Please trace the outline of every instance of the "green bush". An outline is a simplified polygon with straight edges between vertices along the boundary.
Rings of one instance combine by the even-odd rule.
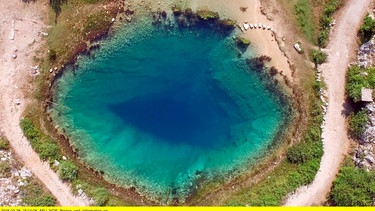
[[[0,138],[0,150],[9,150],[10,146],[9,147],[9,142],[5,139],[4,138]]]
[[[328,43],[329,33],[329,29],[324,29],[322,30],[321,30],[318,36],[318,46],[324,48],[326,47]]]
[[[0,176],[3,177],[8,177],[11,171],[11,167],[9,162],[5,161],[0,161]]]
[[[368,83],[362,75],[362,69],[357,66],[351,66],[348,70],[347,76],[346,91],[348,95],[354,102],[358,102],[361,98],[361,91],[362,87],[368,87]]]
[[[38,197],[32,198],[27,198],[23,200],[25,204],[27,204],[29,206],[55,206],[56,202],[56,200],[52,195],[48,194],[49,195],[43,195]]]
[[[340,172],[334,182],[332,190],[330,194],[330,199],[338,206],[372,206],[375,195],[375,176],[374,172],[367,172],[362,169],[358,169],[352,166],[345,166],[341,168]]]
[[[309,159],[311,160],[306,161],[304,165],[298,165],[297,167],[297,171],[299,174],[299,180],[300,180],[302,184],[306,185],[310,183],[314,180],[316,173],[319,169],[320,165],[320,159]]]
[[[353,113],[350,114],[349,118],[350,134],[355,137],[359,138],[365,131],[365,127],[368,120],[368,117],[365,110],[361,110],[355,114]]]
[[[36,180],[33,180],[20,187],[21,194],[23,203],[28,206],[54,206],[56,203],[56,199],[50,194],[44,191],[42,187]]]
[[[48,51],[48,57],[50,61],[55,61],[57,57],[57,54],[55,50],[52,49]]]
[[[321,16],[320,20],[320,24],[322,28],[329,28],[332,21],[333,21],[332,17],[326,15],[322,15],[324,16]]]
[[[314,62],[315,65],[321,64],[325,62],[326,62],[327,58],[328,55],[324,52],[320,50],[312,49],[310,52],[310,58],[312,62]]]
[[[61,156],[59,147],[56,144],[48,142],[44,142],[39,145],[38,150],[39,156],[44,160],[51,160],[49,161],[59,160]]]
[[[41,140],[41,133],[34,125],[30,119],[26,118],[24,118],[23,120],[22,118],[20,125],[23,130],[23,131],[25,135],[29,140],[30,141],[36,140],[37,142],[40,138]]]
[[[29,119],[28,118],[24,118],[21,122],[21,128],[22,128],[25,135],[28,139],[29,140],[32,147],[39,155],[41,159],[46,160],[50,160],[48,161],[53,162],[55,160],[60,160],[61,156],[61,153],[59,148],[52,140],[48,139],[44,136],[42,138],[42,134],[41,132],[38,128],[34,126],[33,122]]]
[[[307,162],[308,160],[312,159],[313,155],[310,148],[309,149],[309,145],[305,143],[301,143],[294,145],[288,149],[287,154],[286,153],[289,162],[298,164]]]
[[[325,7],[323,12],[324,16],[328,16],[328,17],[332,16],[336,9],[333,5],[328,5],[326,8]]]
[[[100,206],[102,206],[106,204],[109,199],[109,195],[107,190],[104,188],[98,188],[94,190],[93,194],[93,198],[95,202],[95,205]]]
[[[59,177],[64,180],[73,181],[77,179],[78,173],[78,167],[73,164],[72,162],[68,161],[64,161],[60,164],[58,174],[59,172]]]
[[[327,0],[324,6],[323,12],[320,17],[320,32],[317,38],[317,40],[318,46],[323,48],[327,46],[330,30],[329,24],[332,22],[332,17],[335,11],[337,11],[343,4],[343,0]]]
[[[365,17],[363,25],[360,27],[359,31],[359,35],[362,43],[364,43],[368,41],[374,36],[375,32],[375,20],[373,20],[369,15]]]
[[[375,87],[375,68],[371,67],[364,69],[358,66],[351,66],[348,70],[347,77],[346,90],[349,97],[353,99],[354,102],[357,102],[361,100],[361,89],[364,88],[369,88],[374,89]]]

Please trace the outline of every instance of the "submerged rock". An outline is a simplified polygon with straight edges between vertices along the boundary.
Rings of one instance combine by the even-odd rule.
[[[187,18],[191,18],[195,15],[194,14],[191,8],[186,8],[184,12],[184,16]]]
[[[237,23],[233,20],[229,19],[222,19],[224,20],[220,20],[219,23],[220,28],[224,29],[225,30],[233,30],[235,27]]]
[[[172,7],[172,11],[175,16],[180,16],[182,14],[182,10],[180,6],[175,5]]]
[[[238,46],[241,47],[246,47],[250,45],[251,43],[248,39],[241,37],[236,37],[235,40]]]
[[[208,21],[215,21],[219,19],[219,14],[216,12],[211,11],[207,10],[198,10],[196,13],[197,17],[201,20]]]

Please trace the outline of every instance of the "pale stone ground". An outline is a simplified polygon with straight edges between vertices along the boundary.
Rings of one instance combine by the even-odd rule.
[[[45,22],[47,18],[47,9],[48,5],[46,0],[39,0],[35,3],[24,3],[19,0],[7,0],[0,3],[0,71],[0,132],[8,138],[11,145],[15,152],[24,164],[26,168],[31,170],[35,175],[50,191],[56,198],[60,205],[80,206],[89,205],[88,201],[74,196],[71,191],[69,186],[61,181],[56,173],[50,169],[49,164],[41,161],[29,144],[28,140],[24,136],[20,127],[19,123],[28,100],[24,95],[25,91],[29,91],[33,88],[27,83],[31,78],[31,67],[36,65],[33,60],[33,56],[35,52],[44,42],[41,33],[46,29]]]

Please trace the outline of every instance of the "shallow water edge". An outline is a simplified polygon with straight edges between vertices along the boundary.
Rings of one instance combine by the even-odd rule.
[[[283,94],[282,95],[282,91],[280,91],[280,87],[277,87],[277,85],[275,85],[273,80],[268,77],[269,78],[264,80],[268,82],[266,82],[266,86],[270,91],[274,92],[278,92],[277,96],[278,96],[279,99],[278,100],[284,105],[286,110],[288,110],[288,114],[289,113],[291,112],[291,108],[288,102],[288,98]],[[268,75],[265,73],[261,73],[263,74],[262,77],[266,77]],[[282,127],[281,129],[280,127],[280,131],[283,131]],[[290,118],[289,115],[285,118]],[[276,136],[275,134],[275,139],[277,139]],[[278,141],[273,141],[276,142]],[[261,155],[260,157],[262,157]]]

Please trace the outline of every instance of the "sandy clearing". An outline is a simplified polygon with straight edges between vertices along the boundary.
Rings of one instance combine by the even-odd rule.
[[[328,63],[324,64],[319,67],[323,72],[324,80],[327,86],[328,98],[328,108],[326,118],[325,128],[322,133],[324,151],[319,170],[312,183],[306,186],[300,187],[294,194],[290,195],[285,204],[287,206],[303,206],[320,205],[324,203],[331,188],[333,182],[338,172],[344,157],[348,150],[349,144],[349,140],[347,134],[345,116],[345,76],[348,65],[350,62],[350,56],[355,52],[356,46],[356,34],[359,26],[370,4],[371,0],[350,0],[345,6],[338,15],[337,19],[337,24],[331,34],[329,44],[326,50],[328,54]]]
[[[275,67],[291,81],[293,81],[292,72],[289,66],[288,61],[283,52],[281,52],[278,44],[272,31],[261,28],[244,30],[244,23],[253,24],[260,24],[272,27],[276,31],[276,35],[281,26],[277,25],[272,21],[268,20],[266,16],[261,13],[261,4],[260,0],[237,0],[229,2],[225,0],[191,0],[188,4],[193,10],[206,9],[219,12],[221,18],[229,18],[237,21],[238,24],[243,30],[242,36],[250,40],[252,42],[251,47],[255,48],[258,56],[262,55],[266,55],[272,58],[270,65]],[[245,12],[240,11],[240,7],[244,7],[247,8]]]
[[[40,32],[46,29],[43,21],[47,19],[47,9],[48,5],[46,0],[39,0],[35,3],[23,3],[19,0],[4,1],[0,5],[0,52],[3,52],[0,56],[0,129],[2,134],[6,135],[15,152],[28,169],[32,170],[34,174],[51,192],[57,199],[59,204],[63,206],[83,206],[88,205],[88,201],[81,198],[76,197],[72,194],[68,185],[59,179],[57,174],[50,169],[48,163],[42,162],[30,146],[28,141],[23,135],[22,131],[19,126],[20,119],[28,100],[24,95],[22,89],[30,90],[31,86],[26,83],[30,80],[31,66],[35,66],[33,59],[35,52],[44,42]],[[15,104],[15,99],[20,99],[21,103],[19,106]],[[13,59],[12,55],[17,55],[17,58]]]

